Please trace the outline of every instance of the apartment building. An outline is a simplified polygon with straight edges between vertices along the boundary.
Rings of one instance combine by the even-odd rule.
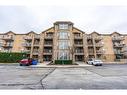
[[[89,58],[93,58],[100,59],[104,61],[110,62],[119,61],[125,61],[127,52],[126,54],[127,38],[127,34],[121,34],[117,32],[113,32],[112,34],[100,34],[96,32],[95,31],[90,34],[88,34],[85,32],[75,27],[73,23],[69,21],[58,21],[53,24],[53,27],[41,32],[42,33],[38,34],[32,31],[28,33],[24,34],[17,34],[11,31],[10,31],[6,33],[0,34],[0,52],[26,52],[28,57],[36,59],[41,62],[47,61],[62,60],[84,61],[86,62]]]

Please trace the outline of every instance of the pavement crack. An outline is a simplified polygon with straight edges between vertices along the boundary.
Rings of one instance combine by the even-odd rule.
[[[15,86],[26,85],[35,85],[33,84],[0,84],[2,86]]]
[[[56,68],[54,68],[54,69],[49,72],[50,73],[45,74],[43,78],[40,80],[42,88],[43,89],[45,89],[43,81],[45,78],[55,71]]]
[[[42,83],[43,79],[44,79],[52,73],[53,73],[56,68],[52,69],[40,79],[41,80],[35,83],[26,83],[28,84],[24,83],[15,83],[9,84],[11,83],[6,83],[0,84],[0,86],[25,86],[26,89],[35,89],[37,85],[38,86],[39,86],[40,89],[45,89],[43,82]],[[40,87],[39,85],[40,83]]]

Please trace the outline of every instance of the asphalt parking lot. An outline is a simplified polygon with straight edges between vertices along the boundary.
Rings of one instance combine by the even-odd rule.
[[[88,66],[80,68],[66,68],[68,67],[60,68],[35,68],[22,66],[14,65],[8,65],[0,64],[0,89],[86,89],[90,90],[97,89],[101,90],[102,89],[108,89],[106,90],[113,89],[127,89],[127,64],[118,65],[118,64],[109,65],[97,66],[99,67],[93,66]]]

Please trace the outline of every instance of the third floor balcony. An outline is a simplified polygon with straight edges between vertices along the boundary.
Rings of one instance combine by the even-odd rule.
[[[53,39],[53,33],[46,33],[44,36],[45,39]]]
[[[98,36],[94,38],[96,41],[99,41],[103,39],[103,37],[102,36]]]
[[[83,35],[82,37],[82,34],[78,33],[74,33],[74,39],[82,39]]]
[[[11,41],[12,40],[13,41],[14,40],[14,36],[10,35],[5,35],[2,37],[3,40],[7,40]]]
[[[118,48],[123,48],[125,45],[126,44],[120,43],[113,43],[113,47]]]
[[[25,36],[24,39],[27,40],[32,40],[32,36]]]
[[[51,42],[44,42],[44,46],[52,46],[54,44]]]
[[[40,39],[40,35],[34,35],[35,40],[36,39]]]
[[[124,37],[122,36],[118,36],[116,37],[112,37],[112,41],[120,41],[124,40]]]
[[[87,35],[87,39],[92,39],[92,36],[91,35]]]

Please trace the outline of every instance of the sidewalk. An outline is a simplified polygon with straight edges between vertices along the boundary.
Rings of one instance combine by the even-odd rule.
[[[77,65],[48,65],[48,63],[39,63],[36,65],[32,65],[29,67],[40,68],[50,68],[48,67],[55,68],[62,68],[67,67],[65,68],[78,67],[82,67],[91,66],[93,65],[89,65],[83,62],[81,63],[80,63]]]

